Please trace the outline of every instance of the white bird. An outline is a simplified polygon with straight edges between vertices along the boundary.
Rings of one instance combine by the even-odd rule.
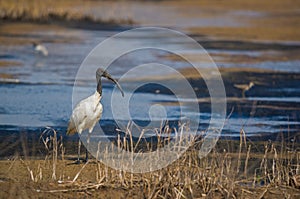
[[[77,131],[80,135],[84,130],[88,129],[88,134],[87,145],[89,145],[89,139],[91,132],[92,134],[93,129],[96,124],[100,119],[102,114],[103,108],[102,104],[100,102],[102,95],[102,88],[101,77],[105,77],[115,83],[121,92],[123,97],[124,97],[124,93],[121,87],[117,81],[111,77],[111,75],[107,72],[101,68],[99,68],[96,72],[97,85],[97,89],[94,94],[86,98],[79,102],[73,110],[71,117],[68,124],[67,135],[72,135],[76,133]],[[81,163],[79,158],[80,154],[80,149],[81,143],[79,139],[78,154],[78,158],[77,163]],[[86,148],[86,157],[85,161],[89,160],[88,159],[88,152]]]
[[[38,52],[39,53],[43,54],[44,56],[48,56],[48,52],[47,48],[43,45],[35,42],[32,42],[34,50]]]
[[[245,98],[245,92],[249,90],[255,85],[254,82],[251,81],[249,84],[234,84],[234,88],[235,87],[242,90],[242,97]]]

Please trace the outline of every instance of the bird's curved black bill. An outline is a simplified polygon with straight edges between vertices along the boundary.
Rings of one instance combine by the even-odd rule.
[[[122,95],[123,98],[124,96],[124,92],[117,80],[116,80],[109,75],[107,75],[106,78],[112,81],[116,84]]]
[[[114,82],[117,86],[118,88],[121,92],[123,97],[124,97],[124,93],[123,90],[118,82],[118,81],[113,78],[112,77],[107,71],[101,68],[98,68],[96,72],[96,76],[97,82],[99,82],[101,78],[101,76],[105,77],[110,80]]]

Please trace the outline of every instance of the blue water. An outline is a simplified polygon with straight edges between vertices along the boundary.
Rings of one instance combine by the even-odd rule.
[[[0,67],[0,74],[9,74],[11,78],[0,78],[0,129],[1,133],[23,131],[35,129],[40,133],[39,129],[50,126],[64,132],[67,127],[67,123],[72,111],[72,95],[74,82],[77,71],[85,57],[95,46],[106,38],[119,31],[98,31],[76,30],[69,42],[68,35],[59,35],[58,39],[55,32],[38,32],[45,41],[43,44],[48,48],[49,56],[45,57],[35,52],[30,44],[5,46],[0,44],[0,61],[13,61],[12,65],[5,67]],[[297,132],[300,128],[299,116],[300,84],[293,83],[292,85],[284,84],[270,88],[258,86],[257,91],[251,90],[245,104],[239,105],[229,102],[228,107],[228,115],[232,106],[236,107],[234,112],[225,124],[223,132],[223,136],[239,136],[241,127],[250,135],[266,135],[270,133],[287,132]],[[134,94],[131,101],[130,113],[134,122],[150,120],[149,109],[154,103],[159,103],[165,106],[167,114],[169,120],[177,120],[181,117],[178,104],[167,104],[171,102],[179,102],[173,95],[159,91],[142,90]],[[113,76],[119,78],[126,72],[139,64],[157,62],[171,66],[176,69],[183,69],[189,65],[183,60],[174,60],[165,58],[168,53],[161,51],[146,50],[132,53],[118,59],[108,70]],[[299,60],[288,61],[263,61],[256,63],[239,64],[219,61],[216,62],[224,67],[242,67],[264,69],[296,73],[300,73]],[[104,85],[102,104],[105,106],[101,122],[110,121],[114,119],[111,113],[109,96],[112,92],[113,85],[105,80]],[[265,103],[276,107],[280,103],[296,109],[281,110],[266,108],[267,116],[260,113],[256,115],[251,115],[251,105],[254,101],[258,103]],[[85,79],[81,80],[82,97],[91,95],[95,90],[95,77],[87,75]],[[189,109],[189,114],[201,119],[201,127],[205,128],[209,123],[210,110],[206,108],[207,104],[199,102],[199,106],[204,108],[200,114]],[[137,37],[127,38],[122,38],[122,45],[130,45],[131,42],[150,43],[157,39],[152,32],[148,37],[141,38]],[[231,56],[242,53],[252,56],[261,56],[261,51],[216,50],[211,48],[208,53],[221,52]],[[174,38],[169,38],[169,45],[181,47],[182,43]],[[193,54],[197,53],[196,49],[184,50],[184,54]],[[156,77],[162,74],[156,74],[154,69],[151,74]],[[189,100],[183,98],[181,102]],[[159,117],[154,119],[159,121]]]

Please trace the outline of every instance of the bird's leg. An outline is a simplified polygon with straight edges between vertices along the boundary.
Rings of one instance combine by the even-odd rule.
[[[90,137],[91,133],[89,132],[88,131],[87,144],[86,151],[86,155],[85,162],[89,161],[88,160],[88,149],[90,142]]]
[[[86,155],[85,162],[88,162],[88,149],[86,149]]]
[[[245,92],[247,91],[243,90],[242,93],[242,98],[245,98]]]
[[[78,138],[78,155],[76,163],[79,164],[80,164],[80,155],[81,141],[79,136]]]

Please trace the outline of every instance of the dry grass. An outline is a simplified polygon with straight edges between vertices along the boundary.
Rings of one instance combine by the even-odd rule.
[[[54,0],[47,0],[43,1],[35,0],[16,0],[12,1],[0,0],[0,21],[9,22],[27,22],[60,24],[76,26],[77,25],[83,25],[87,26],[92,25],[130,25],[134,23],[131,19],[120,19],[112,18],[104,20],[96,17],[92,14],[88,14],[83,12],[77,8],[82,8],[89,5],[82,1],[78,0],[73,1],[67,0],[60,1]]]
[[[17,193],[46,198],[57,197],[70,197],[79,196],[125,198],[123,197],[140,198],[283,198],[294,198],[299,197],[300,153],[296,143],[278,142],[253,143],[247,140],[245,132],[241,130],[240,142],[230,141],[222,141],[207,157],[200,159],[198,155],[198,150],[201,145],[201,141],[195,141],[191,147],[176,161],[167,167],[153,172],[136,174],[113,169],[96,160],[92,160],[82,165],[73,165],[71,160],[65,157],[65,149],[61,138],[57,137],[56,131],[52,129],[46,129],[42,134],[41,139],[48,153],[43,160],[25,160],[21,157],[16,157],[9,161],[2,161],[0,164],[2,168],[1,176],[2,196],[10,196],[12,187],[18,186]],[[127,149],[133,156],[141,140],[134,143],[129,130],[127,139],[119,139],[117,146],[119,150]],[[152,150],[150,142],[147,149]],[[161,143],[165,144],[169,141],[163,140]],[[157,142],[154,147],[159,147]]]

